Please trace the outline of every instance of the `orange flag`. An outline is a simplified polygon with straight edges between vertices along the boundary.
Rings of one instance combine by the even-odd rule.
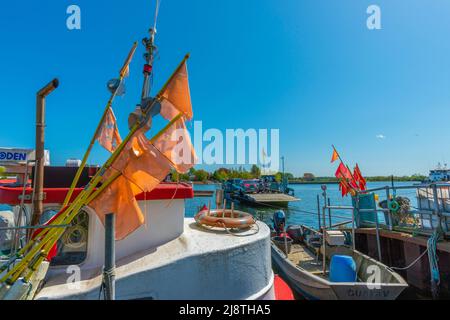
[[[187,130],[185,126],[185,119],[191,119],[193,115],[190,97],[186,63],[184,61],[158,96],[161,103],[161,116],[170,121],[175,120],[158,136],[151,141],[146,138],[145,134],[151,126],[145,126],[135,132],[115,161],[102,176],[103,183],[119,172],[119,176],[94,199],[89,204],[96,212],[103,223],[107,213],[116,213],[116,240],[123,239],[139,227],[145,222],[145,217],[140,208],[136,199],[136,195],[153,190],[169,173],[173,167],[179,172],[186,172],[195,165],[196,156]]]
[[[335,162],[339,157],[339,156],[336,150],[333,148],[333,152],[332,156],[331,163]]]
[[[171,163],[178,173],[186,173],[194,166],[197,161],[197,158],[194,147],[192,144],[189,133],[186,128],[185,123],[183,118],[180,118],[173,123],[161,136],[154,140],[153,144]]]
[[[107,150],[112,153],[122,141],[119,133],[117,124],[115,116],[111,108],[109,108],[106,114],[97,136],[97,141]]]
[[[116,239],[121,240],[131,233],[145,222],[145,218],[139,206],[135,197],[142,192],[148,192],[154,189],[169,173],[171,169],[171,164],[147,139],[144,134],[146,130],[141,130],[135,133],[113,164],[103,175],[102,182],[106,181],[118,171],[122,174],[112,182],[112,183],[89,204],[96,212],[103,223],[107,213],[116,213]]]
[[[188,77],[187,65],[185,60],[171,78],[164,89],[160,94],[161,106],[160,114],[166,119],[170,121],[181,112],[186,119],[190,120],[193,116]]]

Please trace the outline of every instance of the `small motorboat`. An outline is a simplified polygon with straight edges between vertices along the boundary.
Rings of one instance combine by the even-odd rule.
[[[277,236],[272,237],[271,250],[273,267],[288,283],[296,293],[309,300],[395,300],[408,285],[401,276],[385,265],[355,250],[350,246],[346,244],[346,238],[344,233],[338,230],[326,230],[325,245],[325,264],[323,260],[323,234],[320,232],[306,226],[292,226],[284,232],[284,214],[281,210],[274,214],[274,228]]]

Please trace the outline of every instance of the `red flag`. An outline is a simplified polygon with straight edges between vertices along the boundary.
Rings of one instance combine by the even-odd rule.
[[[365,189],[366,191],[366,181],[362,175],[362,174],[359,168],[358,164],[356,164],[353,175],[356,181],[358,182],[360,190],[364,191]]]
[[[349,190],[348,185],[345,179],[343,179],[340,181],[339,188],[341,191],[342,197],[346,196],[348,194]]]
[[[339,179],[345,179],[352,180],[352,176],[351,173],[346,166],[342,163],[341,163],[338,168],[335,174],[335,176]]]

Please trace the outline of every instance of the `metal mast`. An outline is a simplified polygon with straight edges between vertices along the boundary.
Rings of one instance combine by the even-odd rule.
[[[142,41],[143,45],[145,46],[146,52],[144,55],[145,63],[143,72],[144,74],[144,80],[141,97],[142,101],[150,96],[151,84],[151,78],[153,69],[154,57],[157,48],[154,43],[155,37],[157,32],[156,28],[160,4],[160,0],[156,0],[156,3],[154,19],[154,23],[153,27],[149,29],[150,38],[144,38]]]

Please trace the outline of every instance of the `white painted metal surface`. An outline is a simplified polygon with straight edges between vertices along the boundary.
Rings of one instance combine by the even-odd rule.
[[[116,277],[116,299],[273,299],[273,274],[271,268],[270,245],[270,230],[265,224],[258,222],[259,232],[255,234],[255,230],[246,231],[247,235],[238,237],[223,231],[211,231],[198,227],[193,219],[184,219],[184,233],[175,239],[164,244],[149,247],[144,251],[131,253],[124,257],[124,251],[129,247],[119,242],[121,255],[117,262]],[[48,278],[45,286],[35,298],[40,299],[98,299],[101,281],[101,253],[95,252],[100,258],[96,260],[91,256],[87,259],[88,263],[82,265],[80,286],[76,288],[67,282],[70,275],[66,273],[54,274]],[[143,230],[141,234],[137,233],[133,241],[142,240],[144,235],[152,232]]]

